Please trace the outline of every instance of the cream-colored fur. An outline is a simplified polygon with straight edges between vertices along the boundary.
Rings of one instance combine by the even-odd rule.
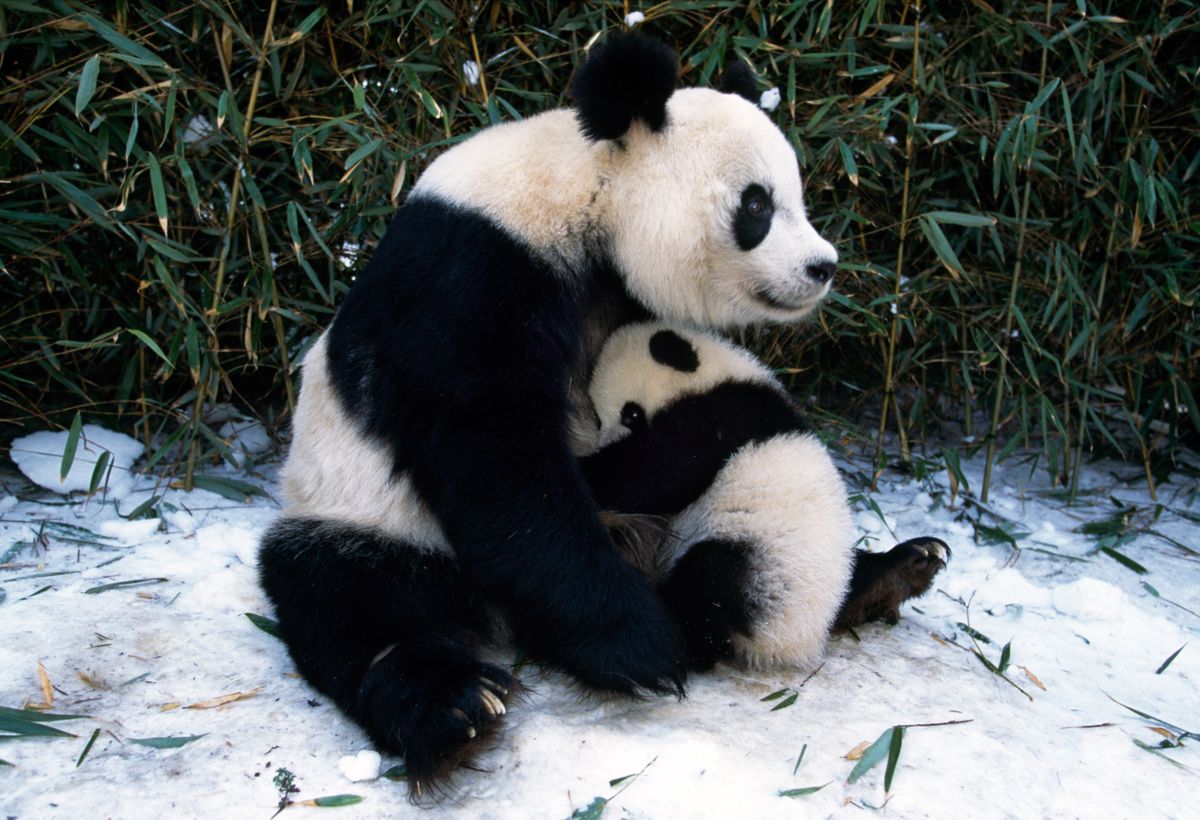
[[[753,638],[735,634],[734,643],[739,662],[751,668],[808,666],[819,658],[850,582],[855,535],[847,498],[841,477],[822,444],[810,434],[791,434],[742,448],[721,470],[707,493],[674,519],[673,527],[685,547],[707,538],[723,538],[752,545],[747,595],[759,608],[755,620]]]
[[[636,121],[620,142],[589,143],[581,134],[573,111],[561,109],[487,129],[447,151],[432,163],[414,186],[413,196],[431,196],[483,213],[529,245],[535,254],[569,274],[582,274],[594,256],[610,254],[631,293],[651,311],[665,319],[705,326],[725,327],[764,321],[795,321],[810,313],[829,290],[829,283],[818,284],[805,275],[807,266],[837,261],[836,250],[818,235],[806,218],[796,155],[786,138],[764,113],[743,98],[709,89],[686,89],[675,92],[667,103],[667,126],[656,134]],[[746,252],[737,246],[732,225],[742,191],[753,182],[769,189],[776,209],[771,228],[761,245]],[[794,308],[782,309],[755,295],[762,292]]]
[[[429,551],[447,552],[451,550],[438,522],[417,495],[407,475],[394,476],[388,446],[365,436],[341,408],[327,371],[326,337],[324,333],[312,346],[304,359],[302,388],[293,422],[293,442],[281,473],[286,515],[337,521],[369,529]]]

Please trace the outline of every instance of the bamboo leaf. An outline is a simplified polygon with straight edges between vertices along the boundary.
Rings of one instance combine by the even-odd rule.
[[[100,55],[93,55],[85,64],[80,74],[80,79],[75,98],[75,113],[78,117],[86,110],[96,91],[99,72],[101,62]]]
[[[82,423],[81,414],[77,411],[74,416],[68,433],[60,466],[60,482],[65,482],[66,478],[70,471],[74,461],[82,431]]]

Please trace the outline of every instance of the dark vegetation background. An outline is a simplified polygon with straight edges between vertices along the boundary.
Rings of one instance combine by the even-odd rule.
[[[753,332],[746,339],[788,375],[799,394],[879,442],[878,462],[956,468],[961,447],[988,447],[988,463],[1019,454],[1055,482],[1070,486],[1080,457],[1115,453],[1141,464],[1152,485],[1180,466],[1173,457],[1198,436],[1200,241],[1196,179],[1200,164],[1200,3],[970,0],[619,3],[201,0],[183,3],[4,0],[0,19],[0,442],[31,429],[68,426],[76,416],[136,433],[159,463],[184,475],[227,450],[205,419],[215,403],[227,403],[285,430],[304,346],[324,326],[413,180],[439,151],[483,126],[561,105],[573,65],[595,34],[623,26],[629,10],[681,51],[682,85],[712,84],[725,64],[743,58],[783,97],[773,117],[797,147],[813,220],[843,255],[837,295],[815,324]],[[481,66],[477,84],[463,74],[468,59]]]

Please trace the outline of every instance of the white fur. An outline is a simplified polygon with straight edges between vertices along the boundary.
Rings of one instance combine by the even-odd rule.
[[[761,110],[743,98],[709,89],[685,89],[675,92],[667,102],[667,126],[656,134],[637,121],[619,142],[589,143],[581,134],[573,111],[558,109],[516,122],[491,127],[450,149],[432,163],[413,188],[413,196],[431,196],[481,212],[529,245],[541,258],[579,273],[596,253],[610,253],[633,295],[654,313],[669,320],[720,327],[767,321],[794,321],[810,313],[829,291],[829,283],[817,284],[804,273],[809,266],[836,261],[837,253],[807,221],[795,151],[781,132]],[[742,191],[754,182],[771,191],[776,213],[763,243],[746,252],[737,246],[732,225]],[[794,308],[783,309],[755,295],[760,292]]]
[[[447,552],[451,550],[438,522],[417,495],[407,475],[394,475],[387,446],[364,436],[342,409],[328,375],[325,333],[312,346],[304,359],[302,386],[293,423],[293,441],[281,475],[287,515],[291,517],[311,517],[348,523],[392,537],[427,551]]]
[[[852,571],[854,528],[842,479],[823,446],[810,434],[783,435],[742,449],[723,467],[708,491],[675,519],[673,525],[684,548],[707,538],[723,538],[755,545],[751,552],[748,594],[760,607],[752,638],[735,634],[734,643],[739,662],[751,668],[797,667],[809,665],[818,659],[847,590]]]
[[[718,336],[678,326],[653,322],[645,322],[621,327],[609,337],[595,365],[589,392],[600,426],[600,436],[596,446],[604,446],[627,434],[620,421],[622,407],[628,402],[637,402],[651,418],[665,405],[683,395],[704,393],[720,383],[734,380],[772,385],[783,391],[771,371],[747,351]],[[683,372],[654,360],[649,353],[650,338],[661,330],[670,330],[689,342],[697,353],[700,364],[695,372]]]

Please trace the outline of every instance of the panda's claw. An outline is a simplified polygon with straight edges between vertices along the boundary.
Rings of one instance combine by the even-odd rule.
[[[479,680],[490,692],[502,698],[507,697],[509,693],[508,689],[500,684],[486,677],[480,677]],[[501,714],[505,713],[502,710]]]
[[[485,685],[479,687],[479,694],[482,706],[491,716],[496,717],[502,716],[506,714],[506,707],[502,700]]]

